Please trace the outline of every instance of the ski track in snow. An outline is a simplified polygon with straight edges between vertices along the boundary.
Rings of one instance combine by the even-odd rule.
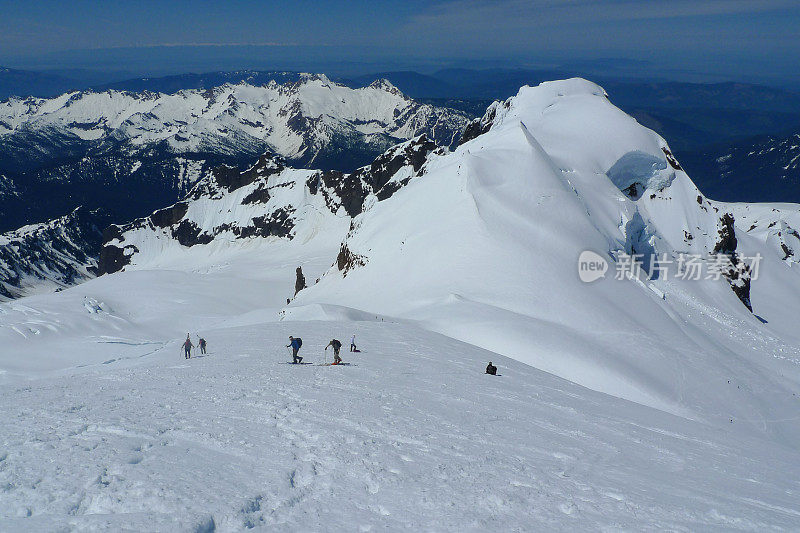
[[[415,530],[736,529],[752,530],[793,529],[798,522],[796,454],[763,441],[745,439],[591,391],[491,353],[409,326],[384,323],[358,324],[359,341],[370,353],[342,355],[359,366],[337,368],[276,364],[287,359],[279,343],[289,332],[302,333],[306,360],[322,360],[322,348],[332,334],[353,328],[350,323],[290,322],[212,331],[209,355],[186,360],[178,358],[175,341],[129,367],[110,365],[77,371],[69,377],[44,377],[0,388],[6,419],[0,438],[0,530],[103,529],[228,531],[257,527],[303,530]],[[488,377],[481,372],[489,357],[499,365],[502,377]]]

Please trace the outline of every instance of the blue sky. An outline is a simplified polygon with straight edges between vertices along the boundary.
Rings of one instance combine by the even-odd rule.
[[[428,70],[449,66],[541,66],[606,58],[644,60],[653,73],[744,79],[756,76],[794,80],[800,67],[800,0],[498,0],[404,1],[380,0],[265,2],[246,1],[138,2],[63,1],[17,2],[0,1],[0,64],[25,68],[121,68],[149,74],[204,70],[251,68],[377,70],[402,68]]]

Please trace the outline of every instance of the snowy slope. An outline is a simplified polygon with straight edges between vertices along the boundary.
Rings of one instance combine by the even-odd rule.
[[[725,213],[738,213],[740,208],[707,201],[673,159],[665,142],[610,104],[600,87],[579,79],[521,89],[518,96],[489,110],[491,127],[447,156],[430,155],[425,175],[355,219],[343,249],[358,262],[333,266],[317,285],[301,293],[287,310],[287,317],[315,317],[302,308],[303,304],[331,303],[419,321],[431,329],[514,358],[586,386],[684,416],[719,424],[741,417],[755,429],[792,446],[800,432],[795,421],[768,423],[795,409],[800,355],[797,332],[791,323],[798,290],[797,275],[774,249],[736,225],[733,250],[764,255],[759,280],[752,282],[752,294],[730,290],[740,280],[683,280],[665,276],[654,281],[614,280],[615,266],[624,253],[656,253],[676,262],[680,253],[706,256],[717,249],[727,250]],[[577,276],[578,256],[586,249],[604,256],[612,266],[606,278],[587,286]],[[748,401],[732,398],[727,379],[748,375]],[[752,296],[754,310],[764,324],[743,305]]]
[[[205,330],[210,354],[187,361],[178,355],[178,342],[148,348],[151,353],[134,363],[119,361],[89,366],[71,374],[0,385],[0,395],[9,424],[0,427],[0,528],[7,531],[98,530],[197,531],[236,531],[254,528],[289,530],[434,530],[438,531],[535,530],[792,530],[798,522],[797,454],[765,441],[699,424],[593,392],[511,360],[407,325],[369,322],[286,322]],[[346,335],[355,328],[365,352],[348,358],[356,367],[289,366],[280,344],[289,333],[303,336],[307,359],[320,360],[329,337]],[[501,378],[482,375],[482,368],[490,357],[500,368]],[[190,304],[201,307],[208,302],[195,296]]]

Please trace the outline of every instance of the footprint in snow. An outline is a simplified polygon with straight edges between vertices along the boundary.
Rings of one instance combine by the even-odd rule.
[[[559,504],[559,509],[562,513],[566,515],[570,515],[574,514],[577,510],[576,504],[572,503],[565,503],[560,505]]]

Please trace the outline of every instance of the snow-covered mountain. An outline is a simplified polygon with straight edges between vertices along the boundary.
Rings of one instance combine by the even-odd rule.
[[[11,232],[0,234],[0,301],[40,292],[49,292],[62,289],[93,277],[97,274],[97,257],[102,241],[102,232],[111,220],[108,214],[101,211],[78,208],[69,214],[48,222],[27,226]]]
[[[714,419],[721,410],[751,419],[761,396],[751,397],[738,412],[729,393],[705,398],[704,382],[719,364],[753,373],[747,346],[750,336],[764,336],[763,328],[772,327],[795,334],[791,319],[780,309],[797,290],[795,259],[799,209],[793,205],[730,205],[709,200],[693,185],[664,140],[613,106],[600,87],[584,80],[575,79],[523,88],[515,98],[492,104],[484,116],[467,127],[461,145],[452,152],[434,150],[421,138],[397,147],[372,165],[349,176],[289,168],[266,156],[248,172],[218,172],[198,184],[186,200],[132,224],[109,231],[102,254],[101,271],[188,266],[206,253],[223,254],[228,246],[240,251],[251,240],[284,241],[300,253],[304,244],[317,238],[341,243],[326,272],[310,273],[320,281],[300,293],[284,314],[296,318],[319,318],[318,304],[344,306],[386,316],[423,320],[431,329],[514,358],[589,387],[686,416]],[[606,279],[587,285],[575,273],[581,252],[592,250],[611,265]],[[791,386],[767,372],[758,371],[751,377],[774,396],[768,411],[791,400]],[[734,339],[718,347],[708,341],[708,308],[725,323]],[[629,280],[611,280],[630,254],[643,254],[641,274]],[[696,256],[702,279],[686,279],[686,260]],[[389,169],[377,179],[370,172],[377,167]],[[758,254],[764,259],[755,266],[746,260]],[[623,350],[622,337],[637,347]]]
[[[0,394],[13,423],[0,430],[0,526],[54,528],[233,530],[258,527],[304,530],[323,527],[454,530],[792,529],[800,515],[797,499],[800,375],[798,255],[800,210],[797,204],[728,204],[710,200],[695,186],[664,140],[612,105],[601,87],[582,79],[571,79],[522,88],[515,97],[493,104],[453,151],[435,147],[426,137],[412,138],[352,174],[293,169],[278,156],[266,156],[245,172],[227,167],[205,175],[184,200],[127,225],[112,226],[104,237],[103,276],[63,291],[0,305]],[[346,341],[355,333],[361,353],[345,353],[346,367],[287,365],[287,335],[302,336],[305,361],[323,363],[330,338]],[[180,351],[187,332],[207,338],[212,353],[186,361]],[[301,267],[308,286],[295,295],[295,268]],[[630,254],[645,254],[640,270],[627,267]],[[488,360],[500,366],[500,377],[482,374]],[[592,270],[581,270],[581,257],[589,251]],[[701,268],[698,280],[690,276],[690,263]]]
[[[347,171],[366,163],[395,143],[423,134],[441,145],[453,145],[468,118],[461,112],[414,102],[385,80],[378,80],[366,87],[354,89],[334,83],[322,75],[305,74],[281,84],[273,80],[264,85],[227,84],[207,90],[185,90],[172,94],[116,91],[67,93],[55,98],[12,98],[0,103],[0,173],[25,186],[28,207],[3,204],[1,224],[22,219],[40,203],[46,216],[52,211],[74,206],[50,205],[59,201],[44,192],[61,187],[67,195],[79,197],[83,205],[114,205],[123,220],[146,212],[182,197],[207,169],[221,164],[240,165],[267,151],[280,155],[296,166]],[[131,188],[139,192],[122,201]]]

